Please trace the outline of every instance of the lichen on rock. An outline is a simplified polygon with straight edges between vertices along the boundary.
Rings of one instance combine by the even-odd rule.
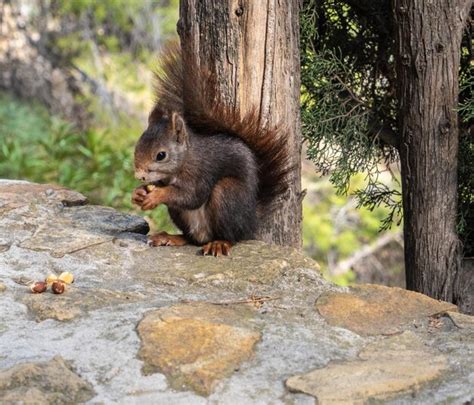
[[[176,389],[192,389],[201,395],[209,395],[217,382],[226,377],[239,368],[241,363],[251,358],[255,345],[261,338],[261,333],[249,325],[247,318],[252,315],[247,307],[232,308],[197,302],[197,303],[177,305],[169,308],[164,308],[148,313],[138,326],[138,332],[142,341],[142,346],[138,355],[144,360],[144,370],[145,374],[158,371],[163,373],[167,376],[171,386]]]
[[[418,322],[425,320],[429,317],[443,312],[456,310],[456,306],[446,302],[435,300],[422,294],[394,287],[388,287],[376,285],[360,285],[352,287],[348,292],[335,292],[329,291],[321,295],[316,302],[316,309],[330,325],[347,328],[358,334],[366,336],[383,334],[387,335],[400,332]]]

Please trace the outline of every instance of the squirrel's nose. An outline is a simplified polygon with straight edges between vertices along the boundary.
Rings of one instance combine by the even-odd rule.
[[[140,172],[135,172],[135,177],[136,179],[142,181],[143,183],[146,179],[145,173],[142,171],[138,171]]]

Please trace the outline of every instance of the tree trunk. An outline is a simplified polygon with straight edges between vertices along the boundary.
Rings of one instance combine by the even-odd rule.
[[[402,140],[400,147],[403,195],[406,280],[408,289],[419,291],[432,297],[452,302],[459,302],[463,293],[461,283],[461,246],[456,233],[457,193],[458,116],[456,110],[458,98],[458,77],[462,31],[470,8],[471,0],[393,0],[397,42],[396,61],[398,82],[399,116]]]
[[[299,0],[291,0],[280,2],[272,0],[263,2],[250,0],[181,0],[178,28],[184,60],[196,61],[198,65],[205,67],[218,78],[218,90],[227,105],[238,107],[243,115],[254,107],[259,109],[262,125],[271,125],[283,123],[287,129],[290,162],[295,168],[289,179],[289,192],[280,202],[277,210],[269,215],[259,223],[258,238],[268,242],[299,247],[301,243],[301,203],[300,165],[301,148],[300,115],[299,34]]]

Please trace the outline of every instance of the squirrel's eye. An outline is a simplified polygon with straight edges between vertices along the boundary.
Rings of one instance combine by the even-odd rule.
[[[157,154],[156,159],[158,161],[160,161],[166,158],[166,152],[162,151]]]

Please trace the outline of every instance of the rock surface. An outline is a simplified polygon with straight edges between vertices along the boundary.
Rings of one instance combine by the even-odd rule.
[[[58,187],[0,180],[0,285],[6,287],[0,294],[0,382],[1,396],[43,391],[56,403],[87,401],[91,403],[256,404],[313,404],[315,399],[348,398],[352,403],[384,399],[390,403],[462,403],[472,400],[474,329],[472,318],[453,312],[453,306],[400,290],[380,287],[339,288],[323,280],[315,263],[294,249],[272,246],[253,241],[238,244],[228,258],[200,257],[196,246],[153,248],[146,245],[147,224],[143,219],[107,208],[87,205],[85,196]],[[12,371],[19,367],[46,367],[56,355],[65,360],[68,371],[78,378],[76,386],[88,397],[74,397],[74,388],[59,398],[55,383],[38,386],[36,378],[24,379],[19,392]],[[31,293],[27,286],[30,281],[43,279],[50,273],[58,275],[64,271],[73,273],[76,281],[61,295]],[[333,373],[347,376],[347,381],[360,374],[360,386],[367,387],[357,391],[358,380],[353,380],[352,389],[339,387]],[[328,383],[322,388],[312,380],[312,373]]]
[[[94,397],[94,392],[92,386],[77,375],[67,363],[60,356],[56,356],[52,360],[44,362],[19,364],[9,369],[0,372],[0,403],[12,403],[41,404],[64,403],[75,403],[84,402]]]
[[[387,287],[379,285],[360,285],[351,288],[349,292],[326,292],[319,297],[316,303],[317,310],[329,324],[346,328],[363,336],[372,335],[388,335],[400,332],[411,324],[416,325],[434,315],[448,311],[454,311],[458,308],[452,304],[435,300],[422,294],[394,287]]]
[[[51,293],[33,294],[23,295],[21,299],[38,322],[49,318],[61,321],[66,321],[84,315],[89,311],[95,310],[104,307],[110,307],[116,305],[135,302],[144,299],[144,295],[134,292],[113,291],[101,288],[77,288],[73,286],[66,286],[66,293],[59,296]]]
[[[304,392],[316,396],[319,404],[334,403],[363,403],[371,399],[385,399],[413,388],[417,388],[437,378],[448,369],[446,357],[436,351],[425,346],[413,332],[407,331],[400,335],[377,341],[366,346],[359,355],[359,360],[353,360],[330,364],[324,368],[315,370],[303,375],[291,377],[286,384],[291,390]]]

